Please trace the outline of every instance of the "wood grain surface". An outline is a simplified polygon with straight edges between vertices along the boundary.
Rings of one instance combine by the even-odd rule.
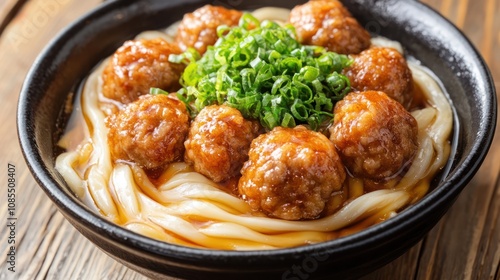
[[[66,221],[36,184],[23,159],[17,139],[15,118],[18,94],[26,74],[37,55],[52,37],[76,18],[100,4],[101,0],[31,0],[25,1],[3,0],[0,4],[0,180],[0,220],[4,224],[8,217],[7,200],[7,164],[16,165],[16,179],[15,239],[16,253],[15,272],[8,271],[10,264],[6,262],[10,246],[8,242],[11,232],[6,226],[2,226],[0,238],[0,279],[146,279],[139,274],[119,264],[97,248],[79,233]],[[484,164],[447,214],[425,238],[399,259],[368,275],[362,279],[500,279],[500,126],[497,126],[495,139]],[[421,1],[434,8],[459,27],[470,39],[480,52],[490,67],[497,89],[500,85],[500,2],[496,0],[427,0]]]

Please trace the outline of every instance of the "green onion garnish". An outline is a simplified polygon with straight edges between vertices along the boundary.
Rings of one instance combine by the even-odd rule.
[[[265,128],[270,130],[276,126],[292,127],[299,124],[306,124],[315,131],[324,123],[332,120],[334,103],[342,99],[350,90],[350,81],[339,72],[353,62],[347,56],[334,53],[317,46],[303,46],[296,39],[295,31],[291,25],[281,27],[276,23],[269,21],[260,22],[251,15],[247,13],[242,16],[238,27],[222,26],[217,29],[220,37],[214,46],[208,47],[207,51],[201,58],[192,48],[180,55],[171,56],[170,61],[188,64],[181,78],[182,89],[178,92],[178,96],[189,107],[193,106],[194,113],[199,112],[203,107],[213,104],[225,104],[240,110],[244,117],[250,119],[258,119]]]

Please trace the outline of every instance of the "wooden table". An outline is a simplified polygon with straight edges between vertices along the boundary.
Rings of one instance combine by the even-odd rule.
[[[24,161],[17,141],[15,117],[18,94],[25,76],[38,53],[55,34],[80,15],[99,5],[102,0],[3,0],[0,5],[0,179],[3,185],[0,189],[0,221],[7,221],[7,164],[15,165],[17,182],[16,191],[17,197],[15,215],[17,219],[15,228],[16,254],[15,273],[8,270],[10,266],[5,260],[10,248],[8,242],[11,231],[2,225],[0,243],[1,260],[0,265],[0,279],[143,279],[144,277],[114,261],[87,240],[68,223],[36,184]],[[397,260],[365,277],[371,279],[500,279],[500,124],[492,146],[482,167],[441,222],[419,243]],[[496,87],[500,85],[500,2],[496,0],[426,0],[425,2],[440,12],[463,30],[481,53],[492,71]]]

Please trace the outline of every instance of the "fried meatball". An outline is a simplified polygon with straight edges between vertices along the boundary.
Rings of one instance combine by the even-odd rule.
[[[352,65],[344,70],[344,74],[348,77],[351,83],[351,87],[355,90],[360,91],[369,91],[367,90],[381,91],[397,101],[407,108],[409,107],[412,100],[412,74],[404,57],[395,49],[383,47],[373,47],[362,52],[358,55],[354,55],[354,61]]]
[[[307,45],[316,45],[325,47],[327,50],[342,54],[356,54],[370,46],[370,34],[366,31],[340,2],[335,0],[322,0],[320,1],[310,1],[302,5],[297,6],[291,10],[289,21],[295,28],[300,42]]]
[[[346,176],[342,163],[331,141],[322,134],[308,129],[302,126],[292,128],[275,127],[271,132],[261,135],[253,141],[249,153],[249,159],[244,165],[238,187],[240,193],[253,209],[261,211],[269,216],[289,220],[315,219],[322,213],[333,192],[341,189]]]
[[[151,87],[160,88],[167,91],[175,91],[180,88],[179,79],[186,65],[169,62],[169,54],[181,54],[179,47],[162,39],[145,39],[128,41],[113,54],[102,74],[103,84],[102,92],[105,97],[127,104],[134,101],[141,95],[148,94]]]
[[[202,109],[191,124],[188,137],[185,143],[186,152],[185,157],[186,162],[193,165],[195,170],[211,179],[215,182],[221,182],[240,174],[240,170],[243,164],[248,158],[248,152],[252,140],[257,137],[260,130],[260,126],[257,122],[244,119],[241,113],[237,109],[224,105],[211,105]]]
[[[182,50],[185,50],[190,47],[194,48],[201,54],[205,53],[208,46],[214,45],[218,38],[217,31],[217,27],[221,25],[233,26],[237,25],[242,14],[240,11],[234,10],[229,10],[222,7],[206,5],[191,13],[185,14],[181,23],[180,23],[176,37],[176,41]]]
[[[334,111],[334,122],[330,130],[331,134],[330,138],[338,150],[343,162],[349,171],[357,177],[373,180],[383,180],[398,174],[412,159],[417,149],[417,123],[413,116],[399,103],[389,97],[384,92],[370,91],[364,92],[352,92],[336,104]]]
[[[116,160],[132,161],[144,168],[151,170],[161,168],[170,163],[182,159],[184,151],[184,141],[189,129],[189,116],[185,105],[180,101],[163,94],[153,95],[148,94],[141,97],[116,114],[112,115],[106,119],[106,124],[109,128],[108,135],[108,141],[112,157]]]

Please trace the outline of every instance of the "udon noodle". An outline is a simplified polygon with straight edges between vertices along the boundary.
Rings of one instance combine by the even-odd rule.
[[[432,178],[446,164],[450,151],[449,136],[452,129],[452,112],[448,101],[438,83],[428,74],[428,70],[416,63],[409,61],[415,85],[420,88],[428,107],[410,112],[418,122],[418,151],[408,171],[392,188],[364,193],[362,180],[349,177],[342,192],[349,203],[344,204],[333,214],[316,220],[298,221],[281,220],[254,213],[245,201],[228,193],[215,183],[198,173],[185,163],[173,163],[154,181],[148,178],[145,171],[136,165],[125,162],[113,163],[107,141],[106,115],[100,108],[101,75],[105,61],[88,76],[75,107],[73,116],[65,134],[58,144],[68,151],[57,156],[56,167],[74,193],[90,207],[111,221],[137,233],[166,242],[195,247],[219,249],[240,250],[269,249],[303,245],[325,241],[355,232],[394,216],[403,209],[423,197],[428,191]],[[261,20],[266,19],[286,21],[289,10],[268,8],[255,11],[254,15]],[[175,32],[175,25],[164,32],[153,31],[140,34],[140,38],[162,37],[171,42]],[[383,44],[390,41],[378,39],[371,44]],[[338,205],[345,202],[339,196]]]

